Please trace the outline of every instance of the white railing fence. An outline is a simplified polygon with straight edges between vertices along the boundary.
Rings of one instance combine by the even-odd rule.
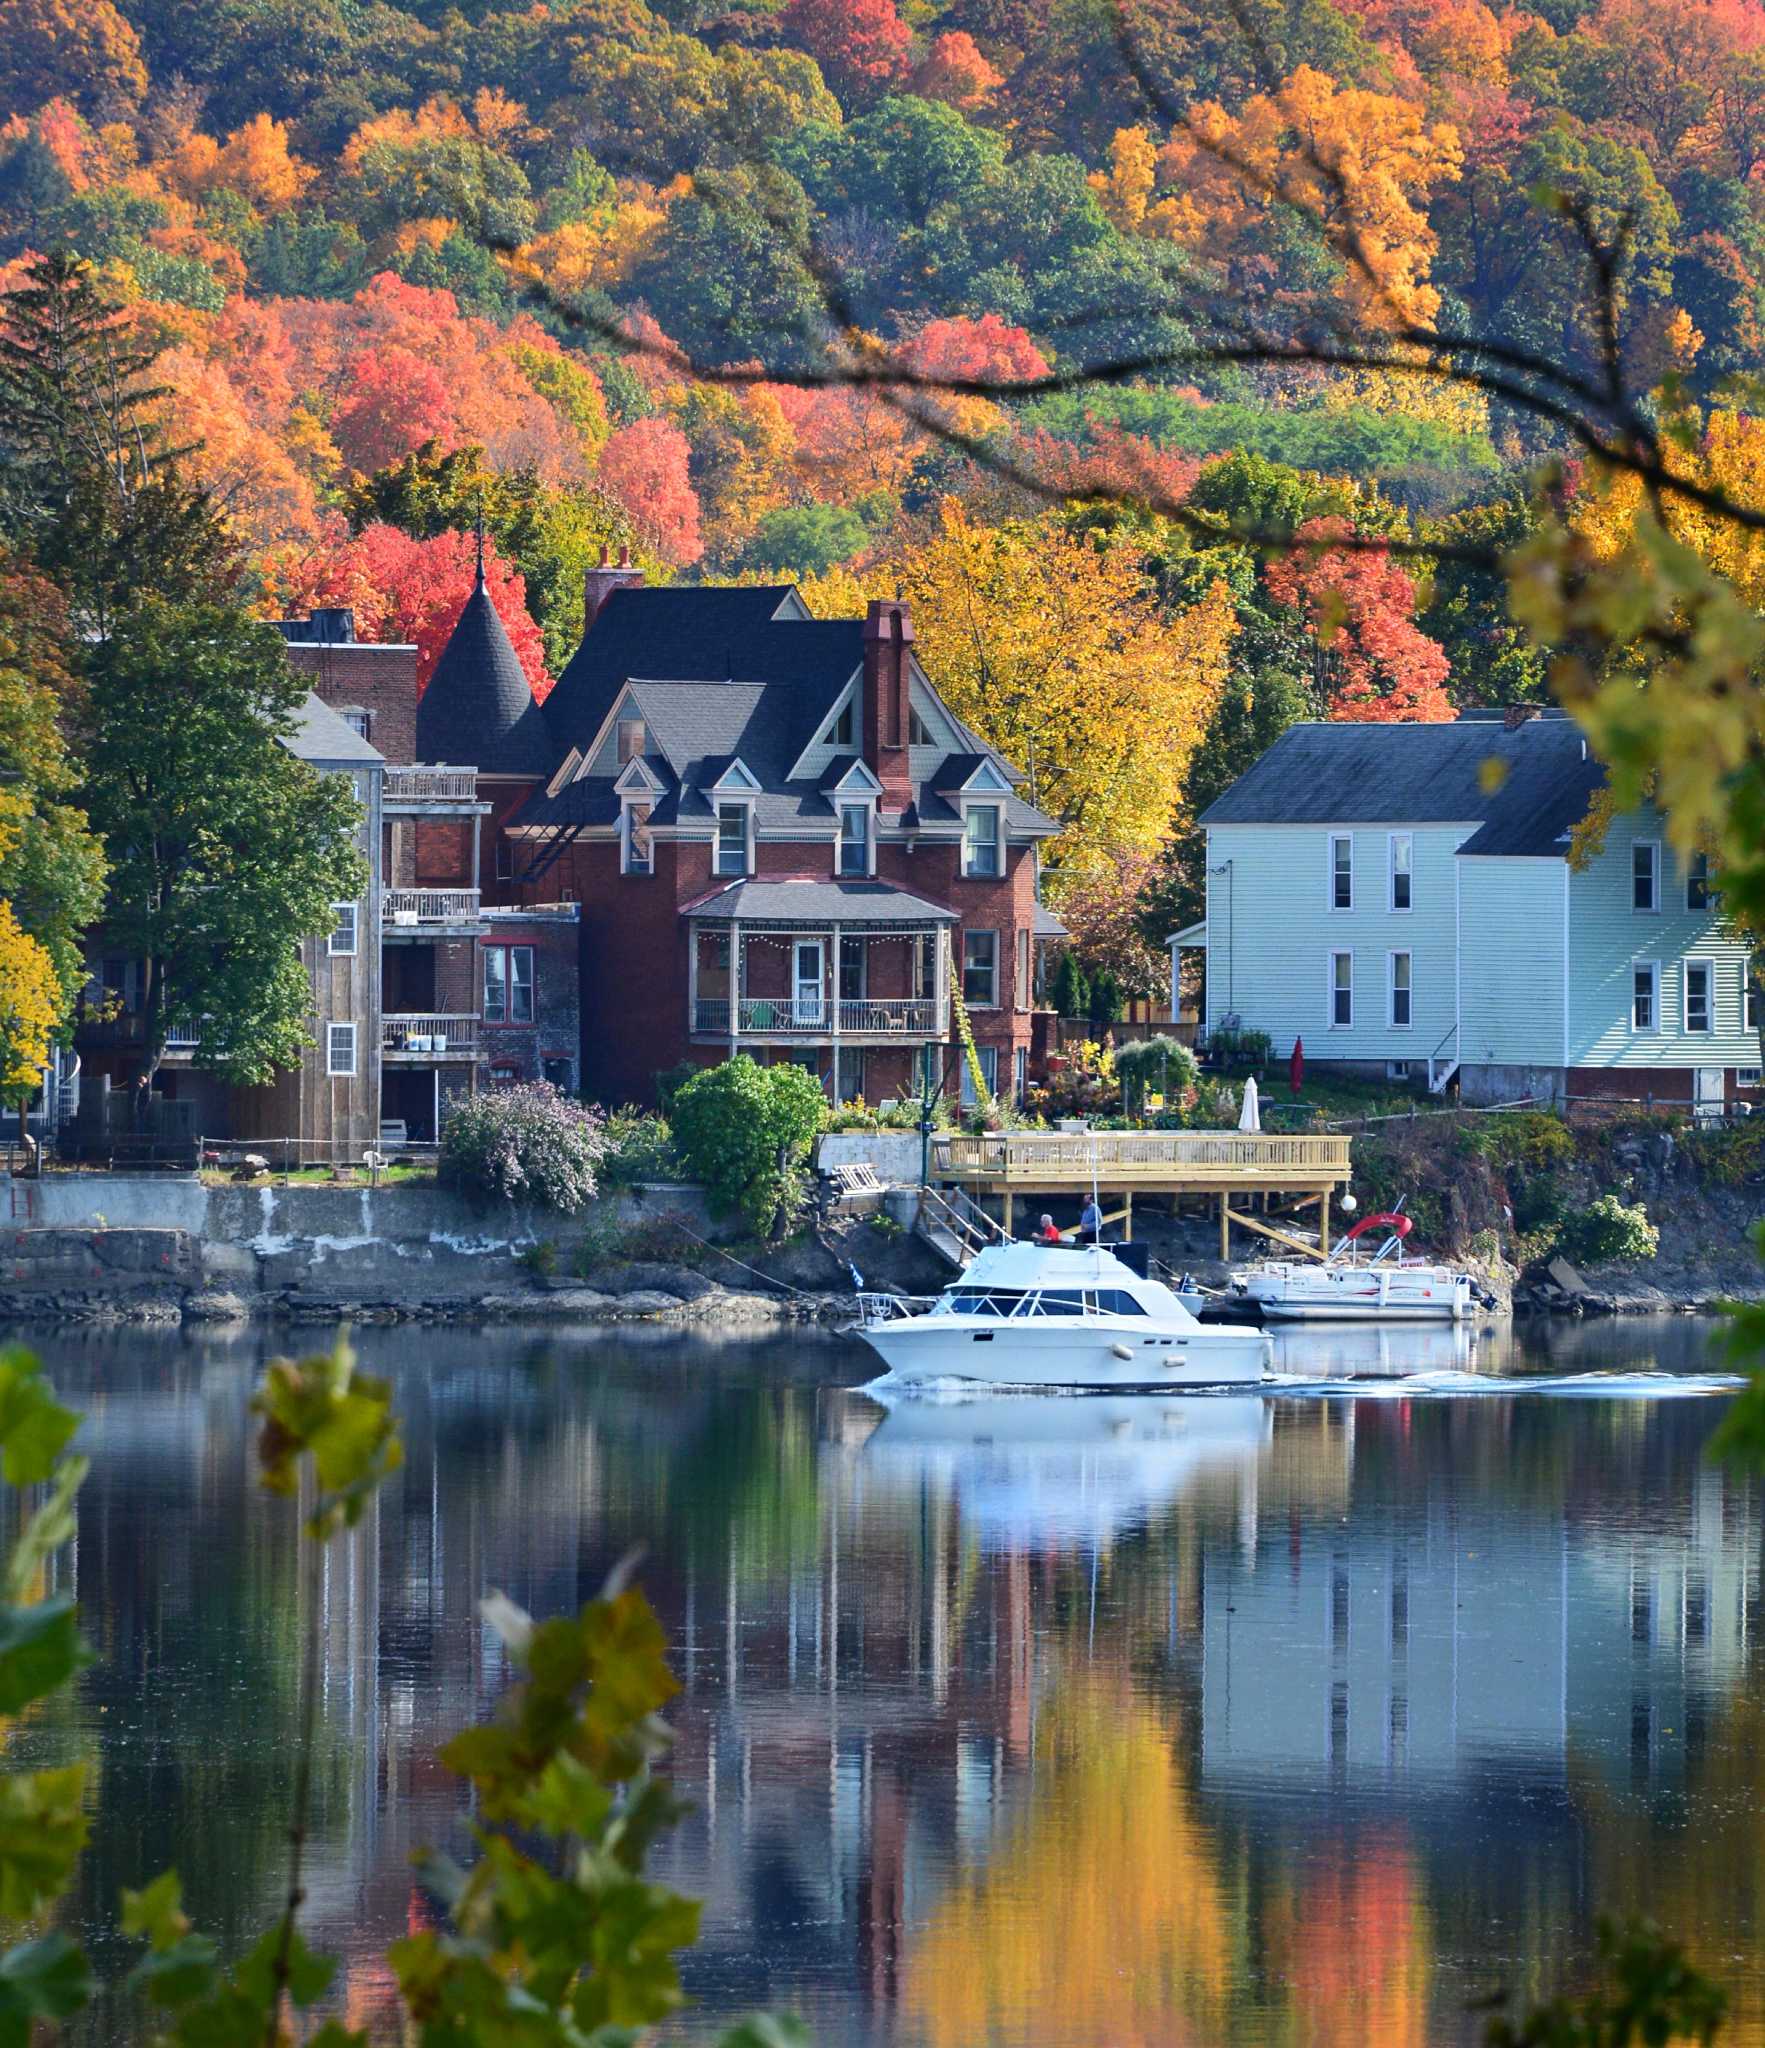
[[[481,893],[477,888],[399,888],[385,890],[383,897],[383,915],[387,924],[395,926],[472,922],[479,918]]]
[[[384,801],[475,801],[477,796],[477,768],[441,765],[388,766],[384,775],[383,796]]]
[[[473,1053],[478,1047],[479,1021],[475,1016],[459,1014],[386,1013],[382,1019],[382,1055],[428,1058]]]
[[[836,1006],[839,1034],[857,1037],[927,1038],[942,1036],[946,1028],[941,1013],[942,1006],[935,999],[903,998],[841,999]],[[836,1005],[824,996],[743,997],[735,1004],[737,1035],[830,1037],[834,1029]],[[698,997],[693,1005],[692,1028],[697,1033],[727,1035],[731,1028],[731,999],[724,997]]]

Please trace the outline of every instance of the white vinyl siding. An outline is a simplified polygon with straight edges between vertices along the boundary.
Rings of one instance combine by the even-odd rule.
[[[1459,859],[1459,1057],[1467,1066],[1500,1065],[1556,1068],[1563,1063],[1565,1019],[1565,919],[1568,870],[1564,861],[1554,858],[1466,857]],[[1617,995],[1621,1005],[1627,1000],[1628,984]]]

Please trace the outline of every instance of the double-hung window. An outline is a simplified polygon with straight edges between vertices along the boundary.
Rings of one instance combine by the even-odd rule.
[[[1759,987],[1753,970],[1750,966],[1743,969],[1744,1029],[1752,1034],[1760,1030],[1759,1007]]]
[[[617,759],[619,767],[623,767],[633,759],[644,756],[646,745],[646,734],[644,721],[640,718],[625,718],[618,721],[617,730]]]
[[[838,874],[847,877],[863,877],[871,872],[871,805],[861,802],[842,802],[839,807]]]
[[[1705,912],[1713,906],[1714,894],[1711,884],[1709,859],[1707,854],[1700,852],[1691,856],[1687,867],[1685,889],[1685,909],[1691,913]]]
[[[1330,856],[1330,908],[1335,911],[1349,911],[1353,909],[1353,840],[1351,835],[1332,835],[1329,842]]]
[[[1714,966],[1710,960],[1686,959],[1684,966],[1684,1029],[1689,1034],[1709,1034],[1713,1027],[1712,1019]]]
[[[1412,1022],[1412,954],[1408,951],[1393,951],[1389,957],[1390,989],[1390,1026],[1395,1029],[1408,1029]]]
[[[358,905],[354,902],[340,902],[333,905],[334,925],[327,941],[327,953],[332,956],[355,956],[358,950]]]
[[[743,803],[723,802],[717,807],[716,872],[723,876],[742,876],[750,872],[749,825],[750,807]]]
[[[1660,1013],[1659,992],[1660,969],[1658,961],[1637,961],[1633,965],[1632,1023],[1636,1031],[1653,1031],[1660,1029]]]
[[[963,873],[970,878],[997,878],[1002,874],[1001,809],[997,804],[974,803],[967,806],[964,815]]]
[[[530,1024],[534,1021],[534,949],[530,946],[492,946],[483,950],[484,973],[483,1018],[488,1023]]]
[[[996,1097],[998,1088],[998,1048],[989,1046],[975,1048],[982,1078],[989,1097]],[[960,1061],[961,1077],[961,1106],[972,1109],[976,1104],[973,1074],[969,1060],[965,1057]]]
[[[1335,950],[1329,956],[1330,1028],[1351,1028],[1353,1024],[1353,953],[1347,950]]]
[[[352,1022],[328,1024],[326,1040],[326,1073],[332,1077],[348,1077],[355,1075],[357,1062],[356,1045],[356,1025]]]
[[[971,1007],[992,1008],[997,1006],[998,954],[998,934],[994,931],[965,931],[963,945],[963,1001]]]
[[[1029,1009],[1031,1001],[1031,933],[1028,926],[1020,926],[1016,935],[1014,990],[1014,1008],[1020,1011]]]
[[[1393,832],[1389,837],[1389,909],[1394,912],[1409,912],[1413,907],[1413,836],[1406,832]]]
[[[1660,911],[1660,870],[1661,848],[1659,841],[1639,840],[1632,843],[1632,898],[1634,911],[1654,913]]]

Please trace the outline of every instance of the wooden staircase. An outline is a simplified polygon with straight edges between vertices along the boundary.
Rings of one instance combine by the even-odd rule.
[[[921,1187],[917,1231],[955,1270],[962,1271],[977,1253],[991,1245],[1011,1242],[1002,1227],[977,1203],[959,1189],[937,1189]]]

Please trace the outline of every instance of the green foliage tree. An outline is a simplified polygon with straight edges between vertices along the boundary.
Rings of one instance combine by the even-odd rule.
[[[811,1144],[826,1122],[828,1106],[817,1077],[793,1063],[762,1067],[745,1054],[694,1075],[674,1093],[670,1113],[675,1144],[693,1176],[704,1183],[716,1208],[739,1211],[756,1234],[773,1235],[801,1202],[803,1169]]]
[[[297,1061],[308,1040],[312,988],[300,952],[302,941],[331,928],[333,903],[359,895],[367,872],[357,844],[362,813],[348,777],[323,774],[287,749],[305,691],[275,631],[225,606],[138,601],[89,656],[90,694],[81,797],[112,858],[104,920],[107,943],[144,963],[142,1070],[152,1079],[173,1022],[199,1023],[203,1063],[237,1082],[260,1083]]]
[[[1050,1000],[1057,1014],[1064,1018],[1078,1018],[1090,1015],[1091,992],[1082,967],[1075,952],[1070,947],[1060,954],[1050,988]]]
[[[782,571],[799,575],[820,575],[859,552],[869,541],[868,527],[859,512],[846,504],[779,507],[762,515],[742,556],[742,567],[763,571]]]

